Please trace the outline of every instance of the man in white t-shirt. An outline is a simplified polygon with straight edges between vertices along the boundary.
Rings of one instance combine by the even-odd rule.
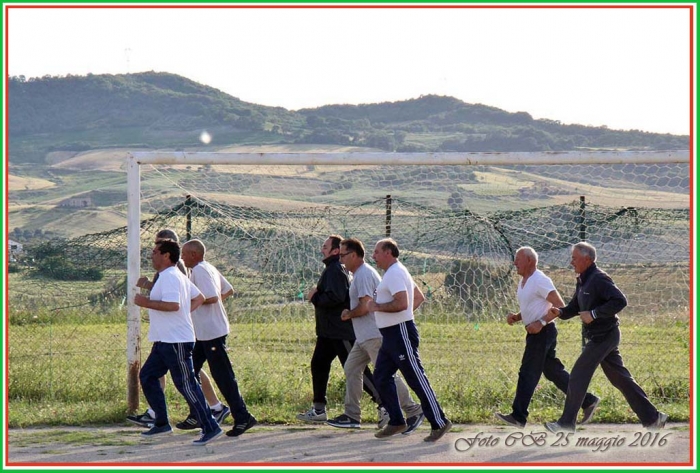
[[[521,312],[508,314],[506,322],[510,325],[522,320],[527,332],[525,350],[523,354],[514,401],[511,414],[496,413],[497,419],[522,429],[527,422],[529,404],[542,374],[556,385],[559,390],[566,394],[570,375],[556,355],[557,331],[553,318],[548,314],[551,307],[561,307],[565,304],[550,278],[537,268],[538,256],[534,249],[528,246],[517,249],[514,262],[517,272],[521,277],[517,289],[517,296]],[[581,407],[583,413],[582,424],[590,421],[601,399],[588,392]]]
[[[388,238],[378,241],[373,252],[373,258],[379,268],[385,271],[384,277],[377,287],[374,300],[368,302],[367,309],[375,314],[376,323],[383,337],[375,366],[374,377],[381,398],[390,417],[389,423],[374,436],[378,438],[386,438],[405,431],[408,427],[401,412],[394,377],[397,370],[401,372],[406,382],[419,398],[424,415],[431,425],[431,432],[423,441],[430,442],[438,440],[451,429],[452,423],[446,417],[426,376],[418,353],[419,337],[412,313],[424,302],[424,296],[403,264],[398,261],[399,253],[398,244],[392,239]]]
[[[217,423],[221,424],[230,413],[230,411],[227,406],[221,404],[206,372],[202,371],[199,374],[199,378],[203,392]],[[148,406],[144,414],[127,415],[127,420],[143,427],[150,428],[154,425],[155,412]],[[165,240],[171,240],[179,244],[179,238],[176,232],[171,229],[167,228],[158,231],[155,236],[155,243]],[[176,424],[176,428],[185,429],[199,428],[199,424],[193,414],[192,416]],[[150,291],[158,278],[158,272],[156,272],[152,282],[146,277],[140,277],[135,285],[138,287]],[[183,261],[179,260],[176,266],[183,274],[188,275],[187,269]],[[166,380],[165,376],[160,379],[161,388],[165,391]]]
[[[180,248],[176,242],[169,240],[156,243],[151,255],[152,263],[159,277],[151,289],[150,296],[136,294],[134,301],[137,306],[149,309],[149,339],[153,344],[152,349],[139,374],[143,392],[150,406],[156,413],[153,427],[141,435],[148,437],[170,433],[172,429],[169,423],[166,401],[159,379],[169,371],[176,387],[193,409],[202,429],[202,436],[193,442],[196,445],[204,445],[224,434],[212,415],[199,384],[194,374],[192,355],[195,339],[195,334],[190,312],[201,305],[205,299],[201,292],[175,267],[180,258]]]
[[[184,244],[182,250],[182,259],[190,270],[190,279],[206,298],[201,306],[192,312],[196,341],[193,351],[194,374],[198,375],[205,361],[209,363],[209,369],[214,381],[231,408],[234,420],[234,427],[225,435],[237,437],[258,423],[256,418],[250,414],[240,393],[234,370],[227,354],[226,340],[230,330],[229,321],[222,301],[233,294],[233,288],[214,266],[205,260],[206,248],[201,240],[193,239]]]
[[[364,262],[365,250],[363,243],[354,237],[340,241],[340,261],[353,275],[349,291],[350,308],[342,311],[340,320],[351,320],[356,339],[344,365],[346,380],[345,408],[343,414],[327,421],[330,426],[341,428],[360,428],[361,409],[360,404],[363,387],[363,373],[370,361],[375,364],[382,341],[382,336],[376,324],[374,313],[367,311],[366,304],[372,300],[375,291],[381,279],[376,270]],[[407,387],[400,377],[395,378],[400,405],[406,414],[408,428],[402,434],[409,434],[421,425],[424,418],[421,406],[412,399]],[[379,428],[383,428],[389,420],[389,416],[382,404],[381,399],[377,399],[380,415]]]

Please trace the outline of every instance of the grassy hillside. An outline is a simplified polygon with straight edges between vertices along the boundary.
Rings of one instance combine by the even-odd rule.
[[[213,138],[211,146],[281,144],[311,144],[370,147],[388,151],[521,151],[571,150],[580,148],[688,149],[688,137],[575,125],[564,125],[554,120],[535,120],[526,112],[510,113],[487,105],[465,103],[455,98],[430,95],[403,101],[361,105],[332,105],[295,112],[279,107],[269,107],[248,103],[215,89],[174,74],[148,72],[122,75],[98,75],[34,78],[14,77],[9,80],[9,102],[10,160],[15,163],[45,163],[50,152],[75,152],[116,147],[179,149],[200,146],[199,136],[202,130],[207,130]]]

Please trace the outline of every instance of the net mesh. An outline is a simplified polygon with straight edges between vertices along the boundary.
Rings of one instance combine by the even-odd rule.
[[[584,239],[597,246],[600,263],[627,296],[629,305],[622,314],[624,346],[636,355],[625,360],[639,382],[664,403],[688,400],[689,341],[689,168],[688,164],[624,165],[470,166],[304,166],[143,165],[141,173],[141,268],[151,278],[149,254],[156,231],[173,228],[182,239],[199,238],[207,245],[207,257],[234,286],[236,294],[225,303],[232,325],[232,358],[247,400],[261,404],[297,399],[304,405],[312,399],[309,364],[314,340],[313,307],[303,297],[315,284],[322,269],[320,247],[330,233],[361,239],[370,255],[375,242],[388,235],[398,241],[403,261],[428,299],[417,315],[426,369],[442,379],[438,393],[453,410],[461,403],[481,403],[484,411],[511,401],[524,337],[523,331],[503,326],[506,313],[518,310],[515,291],[518,278],[512,263],[516,248],[530,245],[539,253],[541,269],[550,276],[566,302],[573,292],[575,277],[569,266],[570,245]],[[10,276],[11,368],[36,371],[36,375],[10,378],[10,396],[61,397],[62,391],[72,389],[67,380],[80,378],[80,355],[85,346],[61,343],[67,339],[84,340],[85,345],[100,343],[105,348],[91,355],[90,362],[112,367],[101,384],[80,383],[87,399],[95,395],[124,396],[126,285],[126,227],[47,244],[29,250],[34,258]],[[580,349],[580,325],[560,321],[560,354],[569,367]],[[113,333],[87,336],[79,331],[108,314],[114,318]],[[667,336],[650,339],[644,330],[627,334],[625,324],[669,328]],[[39,354],[25,348],[27,341],[37,338],[36,326],[53,347]],[[482,358],[491,352],[500,358],[507,352],[512,360],[485,373]],[[331,379],[338,402],[342,404],[343,374],[336,369]],[[495,386],[477,386],[473,380],[490,375]],[[660,365],[677,367],[673,370],[654,369]]]

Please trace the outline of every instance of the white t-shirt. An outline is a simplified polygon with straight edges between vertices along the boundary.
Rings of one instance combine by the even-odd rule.
[[[544,317],[552,306],[550,302],[546,300],[549,293],[556,289],[552,280],[538,269],[526,280],[525,287],[522,287],[522,280],[518,282],[517,297],[519,302],[522,321],[525,326]]]
[[[350,309],[353,310],[359,305],[359,300],[363,297],[369,296],[371,299],[381,279],[377,271],[372,267],[364,262],[353,274],[353,278],[349,289],[350,303]],[[356,317],[351,319],[356,338],[356,342],[360,343],[373,338],[381,338],[382,336],[377,327],[374,312],[370,312],[362,317]]]
[[[393,326],[413,319],[413,298],[415,284],[409,272],[401,262],[398,261],[389,267],[385,273],[384,277],[377,287],[375,302],[380,304],[392,301],[394,295],[400,292],[405,291],[408,297],[408,305],[407,309],[399,312],[387,312],[375,311],[375,317],[378,328],[383,328]]]
[[[221,299],[221,294],[227,292],[232,289],[231,285],[220,273],[215,267],[206,261],[202,261],[191,270],[190,279],[206,298],[210,298],[215,296],[219,297],[218,302],[211,304],[203,304],[192,313],[192,319],[197,340],[207,341],[227,335],[230,330],[229,321]]]
[[[174,265],[160,272],[157,280],[151,290],[150,295],[150,300],[179,303],[179,309],[175,311],[162,311],[149,309],[149,317],[150,321],[148,337],[151,342],[181,343],[195,341],[195,333],[190,312],[191,300],[200,294],[198,288],[179,270]]]

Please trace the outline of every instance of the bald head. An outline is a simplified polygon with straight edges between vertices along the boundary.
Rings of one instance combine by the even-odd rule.
[[[193,239],[185,243],[182,247],[182,259],[187,267],[191,268],[195,266],[199,263],[205,259],[206,248],[203,242],[197,239]]]

